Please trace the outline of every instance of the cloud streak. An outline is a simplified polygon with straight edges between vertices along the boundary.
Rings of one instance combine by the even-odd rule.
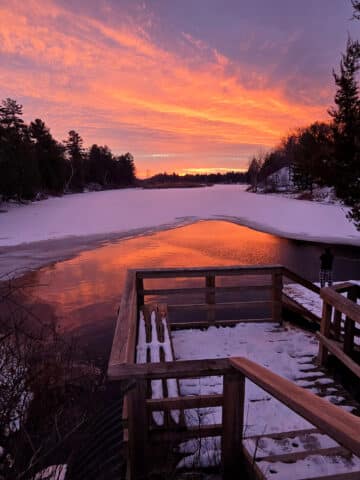
[[[139,157],[138,165],[140,173],[148,169],[149,156],[174,152],[170,163],[166,163],[166,156],[158,157],[158,167],[179,171],[185,168],[201,168],[209,153],[218,157],[218,164],[208,166],[228,168],[221,156],[228,153],[243,160],[233,161],[233,168],[243,168],[246,161],[243,157],[261,146],[273,146],[290,128],[326,118],[326,102],[330,100],[332,92],[330,85],[323,85],[319,91],[317,100],[302,101],[300,96],[289,95],[289,85],[285,80],[277,84],[270,81],[269,70],[253,69],[249,61],[233,59],[185,30],[174,32],[168,42],[160,41],[156,33],[162,18],[142,10],[139,21],[127,1],[111,4],[101,3],[101,15],[96,16],[93,9],[79,8],[75,11],[55,1],[31,0],[27,3],[15,1],[0,2],[0,96],[13,96],[23,102],[27,118],[41,116],[50,126],[57,138],[64,138],[68,129],[77,129],[88,144],[95,142],[108,145],[117,152],[129,150]],[[306,97],[306,82],[304,81],[303,97]],[[190,154],[193,165],[186,164]],[[152,157],[151,169],[156,166]],[[262,48],[269,49],[269,44],[264,44]]]

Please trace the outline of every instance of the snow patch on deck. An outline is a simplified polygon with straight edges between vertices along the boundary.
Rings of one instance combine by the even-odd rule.
[[[240,323],[233,327],[210,327],[206,330],[187,329],[172,332],[172,337],[176,359],[183,360],[243,356],[260,364],[300,386],[310,388],[313,393],[319,394],[347,411],[355,410],[343,396],[337,393],[339,389],[332,378],[328,376],[313,363],[318,351],[318,341],[314,335],[292,326],[281,327],[277,324],[262,323]],[[272,433],[313,428],[311,424],[251,382],[246,380],[245,407],[245,437]],[[271,469],[271,478],[288,480],[290,467],[292,480],[303,478],[309,471],[314,475],[347,472],[360,469],[360,459],[354,456],[349,460],[343,457],[327,457],[315,455],[290,465],[279,463],[258,462],[259,467],[268,474]],[[180,462],[179,467],[209,466],[219,464],[221,442],[219,437],[185,441],[181,446],[181,451],[187,455]],[[214,376],[198,379],[180,380],[180,395],[222,394],[222,378]],[[221,423],[221,407],[189,410],[184,418],[189,426]],[[315,441],[318,448],[327,448],[338,444],[325,435],[318,435],[310,441]],[[267,443],[271,450],[274,442],[269,439]],[[286,449],[278,447],[282,454]]]

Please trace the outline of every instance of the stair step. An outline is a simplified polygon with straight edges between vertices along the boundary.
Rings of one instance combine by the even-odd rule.
[[[294,463],[298,460],[301,460],[313,455],[330,456],[336,456],[351,457],[352,453],[342,447],[334,447],[330,448],[322,448],[282,454],[270,455],[261,457],[256,456],[255,460],[258,462],[264,462],[262,461],[271,462]]]

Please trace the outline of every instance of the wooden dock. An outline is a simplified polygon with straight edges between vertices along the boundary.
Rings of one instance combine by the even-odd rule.
[[[262,480],[272,478],[271,473],[264,473],[263,465],[301,461],[315,455],[326,457],[351,459],[360,456],[360,419],[246,358],[230,358],[183,361],[175,361],[171,341],[171,330],[181,328],[206,328],[210,326],[228,326],[244,322],[282,322],[282,309],[284,305],[283,284],[285,277],[321,294],[324,305],[321,323],[319,358],[321,365],[325,365],[329,354],[335,355],[354,373],[360,377],[360,367],[352,357],[356,336],[355,323],[360,321],[360,307],[353,302],[359,292],[352,284],[342,285],[342,292],[346,291],[349,298],[345,299],[339,292],[331,288],[321,289],[282,266],[267,266],[140,270],[129,271],[121,303],[108,370],[109,380],[113,382],[130,382],[131,388],[124,403],[123,417],[126,422],[124,438],[128,445],[128,479],[146,479],[150,472],[164,472],[164,465],[173,470],[179,458],[176,447],[190,438],[221,437],[221,467],[224,479],[232,478],[246,469],[251,478]],[[313,428],[244,438],[244,391],[246,378],[312,423]],[[337,444],[330,448],[310,448],[278,454],[265,453],[256,454],[257,445],[265,438],[280,441],[291,439],[312,438],[317,435],[324,435],[332,438]],[[214,376],[223,376],[223,393],[194,396],[182,396],[178,386],[181,379]],[[222,424],[189,426],[184,421],[184,410],[219,406],[222,410]],[[324,480],[360,480],[360,467],[341,474],[322,476]],[[139,335],[145,335],[151,353],[142,356],[142,362],[138,364],[137,345]],[[172,352],[171,359],[164,343],[168,334]],[[153,392],[162,389],[161,398],[154,398]],[[316,480],[321,477],[307,476],[300,480]],[[177,388],[169,386],[169,381],[176,382]],[[255,444],[255,452],[250,448]]]

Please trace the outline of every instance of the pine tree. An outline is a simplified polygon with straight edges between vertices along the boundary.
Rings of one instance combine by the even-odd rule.
[[[37,193],[39,186],[39,173],[36,159],[33,154],[32,143],[29,135],[29,131],[22,118],[22,105],[18,104],[15,100],[8,98],[2,102],[0,109],[0,193],[6,198],[16,197],[20,200],[25,199],[32,199]]]
[[[352,4],[354,9],[354,15],[353,15],[355,19],[360,19],[360,0],[352,0]]]
[[[36,119],[30,124],[29,128],[30,136],[33,142],[33,147],[39,169],[41,185],[41,190],[53,193],[62,193],[65,185],[66,177],[66,165],[64,155],[64,147],[54,139],[49,129],[41,119]]]
[[[344,200],[348,205],[353,205],[360,200],[360,104],[359,93],[356,78],[356,74],[360,66],[360,45],[358,41],[354,41],[349,38],[347,45],[346,53],[342,55],[342,59],[340,65],[340,73],[333,72],[334,79],[338,88],[335,97],[335,101],[336,107],[328,111],[333,119],[334,143],[335,143],[334,164],[335,176],[336,180],[335,187],[338,196]]]
[[[67,184],[67,188],[74,191],[82,191],[85,183],[85,164],[84,166],[85,155],[83,147],[83,139],[76,131],[72,130],[68,133],[68,138],[65,142],[65,147],[67,152],[70,165],[71,172]]]

